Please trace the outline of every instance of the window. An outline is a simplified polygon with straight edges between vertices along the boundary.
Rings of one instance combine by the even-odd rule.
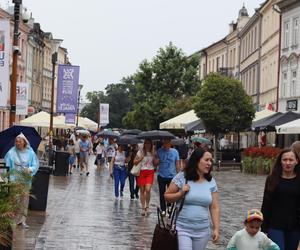
[[[282,72],[282,84],[281,93],[282,91],[281,95],[282,97],[286,97],[287,92],[286,94],[287,82],[287,72]]]
[[[254,50],[256,50],[257,46],[257,27],[255,27],[254,36]]]
[[[285,22],[284,25],[284,48],[288,48],[289,46],[289,31],[290,27],[288,26],[290,26],[289,22]]]
[[[220,57],[217,57],[216,62],[216,71],[219,71],[220,65]]]
[[[293,20],[293,37],[292,40],[293,38],[292,42],[293,40],[293,45],[298,45],[299,41],[299,17],[295,18]]]
[[[297,72],[296,70],[292,70],[292,74],[291,75],[292,77],[290,89],[290,96],[295,96],[296,94],[296,84]]]

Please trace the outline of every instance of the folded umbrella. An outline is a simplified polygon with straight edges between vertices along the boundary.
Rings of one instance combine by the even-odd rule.
[[[137,137],[137,138],[142,139],[158,140],[163,139],[173,139],[176,137],[173,134],[167,131],[155,130],[151,130],[153,131],[148,131],[140,133]]]
[[[5,154],[15,145],[15,138],[21,133],[23,133],[25,137],[26,137],[34,151],[36,152],[40,143],[42,139],[38,133],[35,128],[31,127],[15,125],[1,132],[0,133],[0,158],[4,158]]]

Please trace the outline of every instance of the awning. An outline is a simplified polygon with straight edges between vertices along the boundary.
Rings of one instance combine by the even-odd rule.
[[[205,133],[206,131],[203,121],[201,119],[197,122],[198,123],[188,129],[187,130],[187,131],[191,131],[195,133]]]
[[[268,117],[257,121],[252,124],[252,130],[257,131],[276,131],[275,126],[278,126],[297,119],[300,118],[300,114],[292,112],[288,112],[284,113],[279,112]]]
[[[277,112],[272,111],[268,109],[264,109],[264,110],[256,112],[255,115],[255,119],[254,117],[253,122],[255,122],[262,119],[269,117],[275,114]]]
[[[300,134],[300,119],[296,119],[296,120],[283,124],[279,126],[276,126],[276,130],[277,134]]]
[[[186,130],[193,126],[195,126],[197,122],[199,122],[200,119],[197,116],[194,110],[191,110],[187,112],[177,116],[164,122],[160,123],[160,129],[182,129]]]

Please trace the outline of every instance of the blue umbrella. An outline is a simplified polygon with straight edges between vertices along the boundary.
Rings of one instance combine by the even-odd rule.
[[[5,155],[9,150],[11,148],[15,145],[15,138],[21,133],[23,133],[25,137],[26,137],[34,151],[36,152],[40,143],[42,139],[38,133],[35,129],[36,128],[24,126],[15,125],[1,132],[0,133],[0,158],[4,158]]]

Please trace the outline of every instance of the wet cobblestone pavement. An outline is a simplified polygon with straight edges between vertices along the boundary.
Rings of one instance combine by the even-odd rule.
[[[98,174],[91,163],[90,176],[80,176],[78,171],[71,176],[63,177],[51,175],[50,179],[47,210],[46,214],[38,212],[30,212],[28,220],[29,229],[16,229],[14,233],[14,250],[35,249],[39,250],[46,249],[52,250],[101,249],[150,249],[152,235],[156,222],[156,207],[159,202],[157,186],[155,183],[152,193],[150,210],[151,214],[147,217],[141,217],[139,200],[130,200],[128,182],[126,184],[123,200],[114,200],[113,183],[109,176],[106,168]],[[232,234],[243,227],[242,221],[247,208],[260,208],[262,198],[265,176],[257,176],[242,174],[237,170],[213,173],[219,188],[221,211],[221,239],[218,245],[209,244],[207,249],[224,249]]]

